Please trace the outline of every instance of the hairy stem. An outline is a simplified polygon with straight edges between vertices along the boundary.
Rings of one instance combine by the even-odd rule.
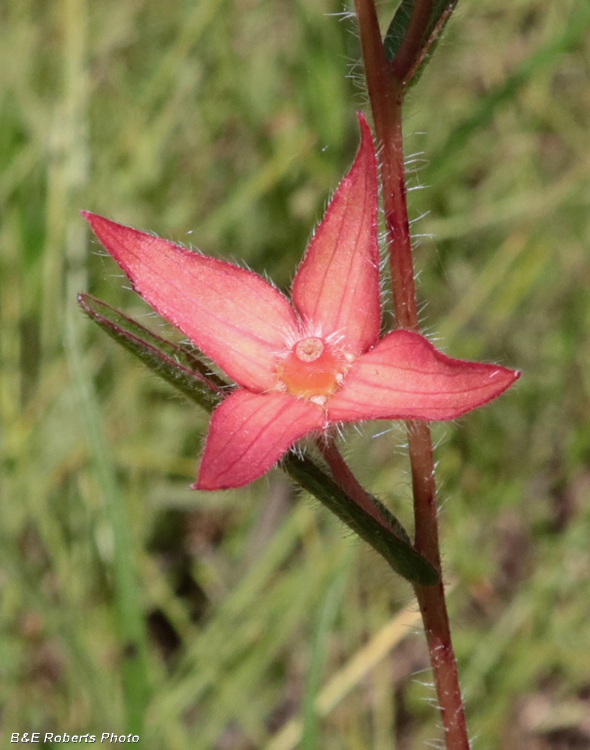
[[[430,0],[417,0],[407,34],[392,63],[387,62],[380,33],[374,0],[355,0],[366,78],[380,153],[385,219],[389,249],[395,314],[399,327],[414,330],[419,328],[412,255],[411,237],[408,217],[403,153],[402,110],[405,77],[413,68],[421,52],[420,44],[428,19]],[[421,609],[444,729],[447,750],[469,750],[469,744],[455,658],[452,645],[442,579],[436,586],[415,586],[416,595]],[[415,530],[415,549],[427,559],[440,574],[441,568],[438,534],[436,489],[432,443],[429,425],[423,422],[407,422],[414,500]]]
[[[406,190],[401,123],[402,87],[399,79],[392,79],[382,42],[374,3],[370,0],[355,0],[356,9],[365,67],[365,71],[380,155],[385,221],[390,243],[392,283],[397,321],[400,327],[417,330],[418,319],[414,283],[410,230],[407,211]]]

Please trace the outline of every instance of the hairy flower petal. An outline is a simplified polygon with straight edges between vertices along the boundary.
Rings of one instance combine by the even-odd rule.
[[[297,440],[310,432],[322,427],[324,419],[321,409],[307,401],[297,399],[292,396],[278,393],[257,394],[242,390],[237,390],[221,403],[214,411],[197,482],[192,486],[196,489],[209,490],[235,488],[256,480],[272,467]]]
[[[358,154],[350,171],[341,183],[316,231],[294,280],[292,296],[294,305],[303,317],[320,328],[323,336],[340,332],[348,349],[355,355],[365,351],[377,341],[380,324],[379,260],[377,236],[377,170],[372,135],[365,118],[359,115],[362,137]]]
[[[496,365],[463,361],[447,357],[419,334],[404,330],[397,330],[384,337],[375,348],[358,359],[348,376],[343,388],[330,400],[328,413],[330,421],[351,421],[367,419],[400,419],[443,420],[453,419],[488,402],[502,393],[520,376],[519,372]]]
[[[135,290],[161,315],[177,327],[239,384],[255,391],[263,391],[276,385],[276,352],[284,347],[286,334],[296,326],[296,317],[288,300],[261,277],[243,268],[188,250],[166,240],[126,227],[90,213],[82,212],[101,242],[129,277]]]

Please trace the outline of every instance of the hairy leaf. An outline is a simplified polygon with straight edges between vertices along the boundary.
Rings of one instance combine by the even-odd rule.
[[[411,545],[407,534],[399,522],[378,500],[374,500],[379,509],[395,530],[395,533],[389,531],[357,505],[347,494],[310,459],[300,457],[291,453],[281,462],[285,471],[305,489],[317,498],[346,524],[385,558],[395,572],[412,583],[426,586],[435,585],[439,580],[438,573]]]
[[[116,341],[140,359],[147,367],[209,412],[221,401],[224,387],[228,386],[223,380],[211,372],[205,363],[201,361],[195,353],[184,347],[176,345],[158,336],[128,317],[103,302],[85,294],[79,294],[78,301],[82,310]]]

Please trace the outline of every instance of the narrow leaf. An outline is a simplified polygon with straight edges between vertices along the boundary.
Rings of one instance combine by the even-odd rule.
[[[300,457],[292,453],[283,460],[282,465],[286,472],[299,484],[318,499],[347,525],[384,557],[393,570],[410,582],[425,586],[435,585],[439,580],[439,575],[426,559],[416,552],[409,542],[407,535],[396,518],[394,527],[403,531],[400,536],[387,531],[379,522],[365,512],[329,477],[310,459]],[[391,519],[391,513],[380,504],[380,508]]]
[[[103,302],[85,294],[78,294],[78,301],[83,311],[116,341],[136,356],[150,369],[203,408],[209,412],[222,400],[223,390],[227,385],[222,379],[210,372],[209,368],[191,351],[183,347],[177,346],[153,333],[136,322]]]
[[[415,54],[414,63],[405,85],[413,85],[418,81],[438,42],[449,18],[457,4],[458,0],[432,0],[429,16]],[[391,22],[384,39],[384,48],[386,57],[389,61],[393,61],[407,34],[417,0],[402,0]]]

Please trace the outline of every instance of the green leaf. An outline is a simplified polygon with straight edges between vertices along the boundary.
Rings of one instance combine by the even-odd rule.
[[[286,472],[299,484],[319,500],[387,560],[393,570],[410,582],[425,586],[436,585],[439,581],[439,575],[426,559],[414,550],[405,531],[399,522],[382,504],[375,500],[378,507],[398,533],[389,531],[361,508],[329,477],[312,460],[291,453],[283,460],[282,465]]]
[[[406,85],[413,85],[418,81],[438,42],[446,24],[459,0],[432,0],[432,5],[427,22],[415,55],[414,68],[411,73],[411,79],[406,81]],[[402,0],[389,26],[384,39],[384,49],[387,60],[391,62],[394,58],[407,34],[409,25],[414,11],[416,0]]]
[[[147,367],[189,398],[209,412],[221,401],[229,385],[209,370],[206,364],[200,360],[196,354],[187,348],[175,345],[153,333],[130,318],[101,301],[85,294],[78,294],[78,301],[83,311],[117,342],[140,359]]]

